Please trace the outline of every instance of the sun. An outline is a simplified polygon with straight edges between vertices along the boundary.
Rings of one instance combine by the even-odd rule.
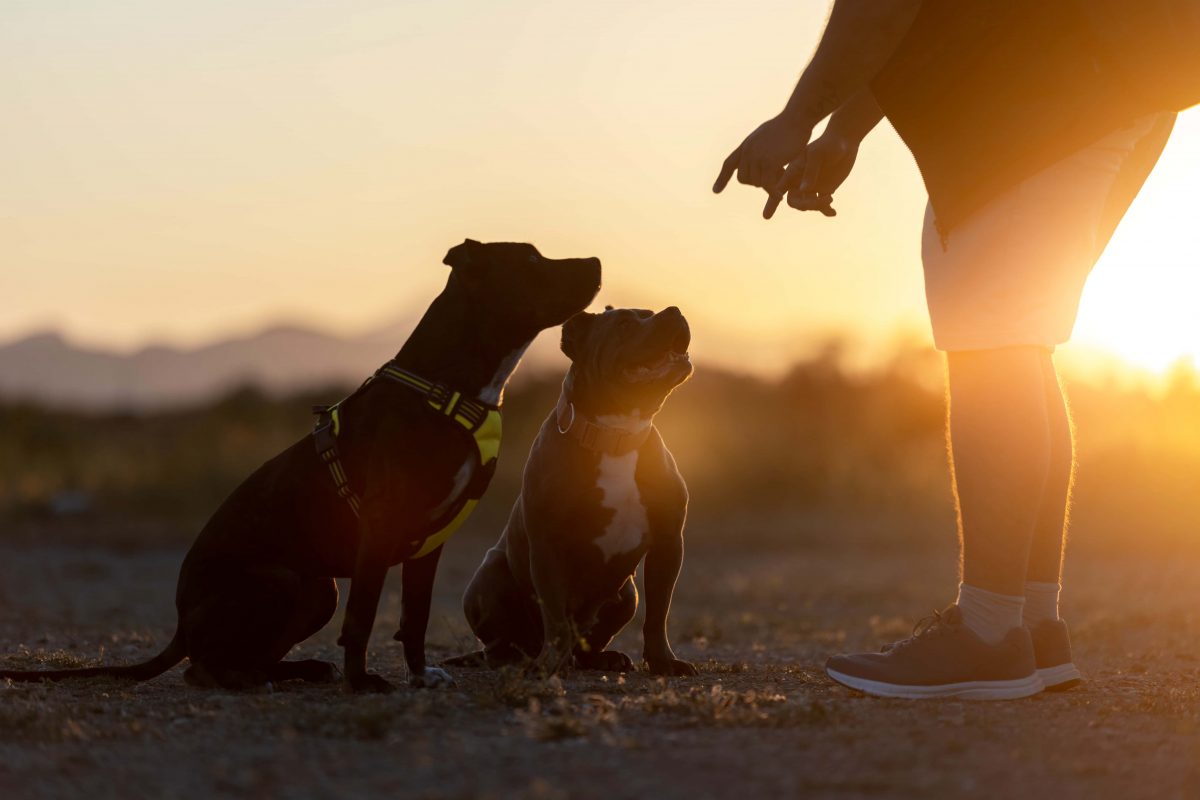
[[[1111,242],[1092,275],[1083,298],[1073,341],[1088,348],[1102,348],[1136,367],[1161,374],[1180,361],[1189,359],[1200,367],[1200,202],[1200,110],[1182,114],[1161,160]]]
[[[1107,260],[1103,270],[1094,275],[1084,297],[1074,339],[1076,343],[1105,350],[1137,367],[1161,374],[1181,360],[1190,359],[1200,367],[1200,266],[1177,266],[1153,261],[1148,257],[1140,261]]]

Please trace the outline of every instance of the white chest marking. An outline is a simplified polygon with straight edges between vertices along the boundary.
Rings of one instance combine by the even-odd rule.
[[[636,450],[620,456],[602,455],[600,461],[597,485],[602,493],[601,506],[615,512],[604,532],[595,542],[602,552],[606,562],[618,555],[635,550],[641,545],[648,528],[648,521],[635,478],[638,455]]]
[[[508,354],[499,366],[490,383],[481,390],[480,400],[491,405],[497,405],[500,401],[505,386],[509,378],[515,370],[531,342],[527,343]]]
[[[455,476],[454,483],[448,496],[429,513],[429,522],[436,521],[451,508],[466,488],[471,475],[472,463],[468,459],[460,467]]]

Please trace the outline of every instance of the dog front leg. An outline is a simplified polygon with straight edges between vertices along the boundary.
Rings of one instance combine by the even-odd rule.
[[[531,574],[542,619],[543,641],[541,651],[531,666],[532,671],[543,676],[554,675],[570,666],[573,660],[573,651],[579,637],[568,613],[567,600],[569,593],[563,579],[563,571],[554,569],[544,558],[533,561]]]
[[[689,663],[676,658],[669,643],[667,631],[667,621],[674,590],[681,568],[683,557],[683,544],[682,531],[654,542],[647,553],[645,563],[646,616],[643,631],[644,647],[644,657],[652,674],[664,675],[696,675],[696,669]]]
[[[384,693],[393,691],[394,687],[381,676],[368,672],[366,668],[366,651],[388,567],[388,560],[380,545],[381,537],[373,534],[368,525],[360,524],[361,536],[341,633],[337,643],[344,648],[344,675],[351,691]]]
[[[439,668],[426,666],[425,639],[430,611],[433,586],[439,559],[443,548],[439,547],[432,552],[421,558],[404,562],[402,569],[402,601],[400,626],[394,638],[403,644],[404,654],[409,671],[409,684],[414,687],[429,688],[455,685],[450,674]]]

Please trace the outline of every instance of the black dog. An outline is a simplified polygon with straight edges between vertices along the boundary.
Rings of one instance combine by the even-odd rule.
[[[497,544],[487,553],[464,595],[464,613],[485,650],[448,662],[499,666],[537,657],[533,668],[550,674],[573,664],[582,668],[625,671],[633,667],[628,655],[605,649],[634,616],[638,600],[633,574],[645,556],[646,620],[644,630],[644,657],[652,673],[680,675],[696,674],[693,666],[674,657],[667,635],[667,616],[683,556],[683,532],[688,498],[685,483],[652,421],[672,390],[691,376],[689,325],[676,307],[658,313],[626,308],[573,316],[563,327],[562,350],[572,361],[557,408],[545,421],[530,452],[520,496]]]
[[[412,686],[431,686],[453,682],[443,670],[426,667],[424,644],[434,578],[442,543],[469,512],[490,478],[499,441],[499,408],[505,383],[531,340],[540,330],[558,325],[588,304],[599,289],[600,263],[596,258],[547,260],[531,244],[467,242],[451,249],[444,260],[452,269],[449,280],[396,357],[338,406],[323,410],[317,430],[263,465],[232,493],[202,530],[183,563],[176,595],[179,624],[173,640],[159,656],[138,665],[41,672],[0,671],[0,678],[35,680],[105,675],[144,680],[160,674],[186,657],[192,662],[184,677],[195,685],[245,688],[285,679],[332,680],[338,672],[332,663],[314,661],[282,662],[292,647],[325,626],[335,612],[338,596],[335,577],[353,578],[339,644],[345,648],[344,676],[353,690],[389,691],[391,684],[366,670],[366,649],[385,576],[391,566],[403,563],[402,618],[396,638],[402,642]]]

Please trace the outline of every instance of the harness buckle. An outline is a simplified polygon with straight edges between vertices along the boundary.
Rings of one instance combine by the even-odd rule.
[[[333,453],[336,458],[336,437],[334,412],[336,405],[314,405],[312,409],[314,414],[318,416],[313,432],[314,440],[317,451],[323,458],[327,458],[327,453]]]
[[[430,405],[440,412],[447,412],[447,407],[453,400],[456,393],[448,386],[442,383],[434,383],[427,392],[428,401]]]

